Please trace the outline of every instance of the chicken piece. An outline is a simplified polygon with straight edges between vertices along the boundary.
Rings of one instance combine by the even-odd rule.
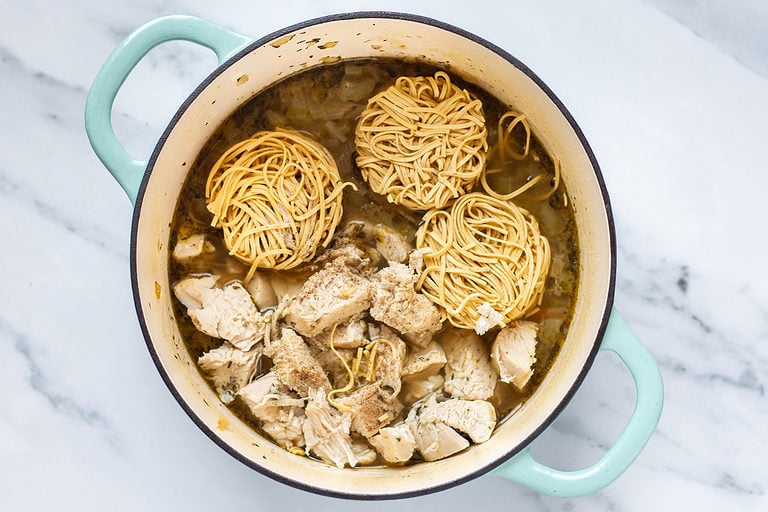
[[[193,234],[193,235],[179,239],[174,247],[172,255],[173,259],[180,262],[186,261],[200,256],[205,253],[211,253],[215,252],[215,246],[207,240],[205,234]]]
[[[453,397],[469,400],[485,400],[492,396],[498,379],[497,373],[491,364],[488,350],[480,338],[472,332],[460,331],[456,329],[452,329],[445,332],[441,339],[442,345],[447,357],[447,361],[444,372],[445,376],[444,390]]]
[[[278,300],[269,277],[264,273],[255,271],[250,281],[245,284],[246,291],[248,291],[257,307],[261,310],[277,306]]]
[[[274,372],[270,371],[249,383],[238,392],[238,396],[241,397],[252,410],[253,414],[260,419],[264,418],[257,410],[263,403],[266,398],[273,394],[277,394],[279,389],[285,387],[277,378]]]
[[[466,449],[471,444],[463,436],[450,427],[442,423],[426,423],[418,421],[411,424],[411,430],[418,450],[426,461],[433,461],[444,458]]]
[[[352,416],[351,429],[367,438],[377,434],[380,429],[393,421],[403,409],[403,405],[397,399],[382,391],[378,383],[373,383],[361,387],[349,394],[335,399],[336,403],[344,409],[348,409]]]
[[[399,463],[406,462],[411,459],[416,448],[416,443],[410,425],[403,422],[390,427],[381,428],[376,435],[368,439],[369,442],[384,459],[390,463]]]
[[[384,325],[370,325],[369,334],[372,341],[379,341],[372,350],[376,351],[374,362],[374,377],[380,384],[382,391],[393,397],[397,396],[400,392],[402,384],[402,372],[407,350],[405,343],[401,340],[393,330]],[[361,366],[361,371],[364,375],[369,369]]]
[[[278,380],[274,372],[270,371],[239,390],[237,396],[241,398],[248,407],[251,413],[258,419],[266,422],[277,421],[280,408],[292,407],[303,408],[305,401],[292,392]]]
[[[338,260],[309,277],[300,292],[286,310],[285,320],[299,333],[308,337],[314,337],[336,324],[344,323],[370,307],[372,292],[372,286],[369,280],[355,272]]]
[[[431,393],[438,391],[443,386],[444,382],[443,376],[438,374],[428,377],[423,380],[404,381],[402,391],[400,397],[401,401],[405,404],[411,404]]]
[[[296,275],[287,274],[283,272],[270,272],[268,275],[270,283],[277,299],[278,303],[289,297],[294,297],[298,295],[306,282],[306,278]]]
[[[215,288],[220,276],[214,275],[205,275],[207,276],[192,277],[186,278],[176,283],[173,288],[175,296],[183,305],[189,309],[201,309],[203,306],[203,300],[209,294],[211,290]]]
[[[334,238],[334,246],[351,245],[359,250],[361,246],[373,243],[373,226],[368,222],[360,220],[350,220],[338,229]]]
[[[405,360],[402,373],[404,381],[408,381],[423,380],[429,377],[437,374],[447,361],[446,356],[441,346],[432,340],[426,347],[410,349]]]
[[[308,396],[309,389],[331,389],[330,383],[324,369],[312,355],[310,349],[301,337],[289,328],[282,328],[281,337],[278,341],[272,343],[265,348],[265,354],[272,358],[273,364],[273,371],[278,380],[303,397]]]
[[[334,240],[336,246],[347,244],[355,246],[362,254],[376,265],[381,258],[387,261],[405,262],[413,248],[406,238],[387,226],[360,220],[352,220],[339,229]],[[375,247],[376,254],[372,255],[370,250]]]
[[[405,263],[408,259],[409,255],[414,248],[407,242],[406,238],[388,227],[378,223],[373,229],[376,248],[386,261],[391,262]]]
[[[468,435],[474,443],[482,443],[489,439],[496,425],[496,411],[492,404],[483,400],[470,400],[452,399],[442,402],[436,402],[436,395],[432,395],[420,409],[419,421],[423,423],[442,423]]]
[[[420,347],[426,347],[433,339],[434,331],[424,331],[419,333],[406,333],[402,336],[411,346]]]
[[[278,444],[288,450],[294,447],[301,447],[305,445],[303,430],[303,424],[306,419],[303,408],[304,400],[295,396],[282,384],[278,380],[273,371],[269,372],[241,389],[237,394],[248,407],[251,413],[258,419],[263,430]]]
[[[265,422],[261,422],[261,428],[266,433],[280,446],[288,450],[298,447],[303,448],[306,444],[303,431],[303,427],[306,420],[306,416],[302,408],[289,408],[287,409],[282,409],[278,412],[278,416],[275,421]]]
[[[331,407],[328,403],[325,396],[325,389],[311,389],[309,395],[309,401],[305,409],[306,420],[303,426],[303,431],[307,449],[324,461],[335,464],[340,469],[347,465],[354,467],[359,463],[350,435],[351,413],[342,413]]]
[[[370,315],[375,319],[386,324],[402,333],[409,341],[423,347],[431,340],[431,334],[441,329],[441,315],[436,305],[424,295],[415,291],[414,287],[417,277],[412,268],[404,264],[392,262],[389,267],[381,270],[374,276],[373,283],[374,288],[373,301],[370,308]]]
[[[334,332],[333,327],[321,333],[310,340],[314,344],[324,348],[330,348],[330,343],[331,333],[333,333],[334,348],[356,348],[368,344],[369,340],[367,335],[368,327],[366,322],[361,319],[354,319],[347,324],[338,325]]]
[[[357,267],[364,273],[373,273],[384,263],[381,253],[375,249],[375,235],[373,227],[369,222],[358,220],[351,220],[337,232],[333,242],[333,250],[349,251],[352,247],[359,260]]]
[[[225,342],[220,346],[207,352],[198,358],[198,365],[211,380],[222,402],[229,403],[234,399],[234,395],[244,386],[249,383],[255,371],[259,360],[262,354],[262,346],[256,346],[248,351],[243,351],[228,342]]]
[[[427,411],[427,407],[436,405],[436,399],[434,395],[423,405],[412,409],[404,421],[390,427],[383,427],[376,436],[371,437],[369,441],[387,461],[395,463],[407,461],[413,456],[414,448],[418,450],[426,461],[433,461],[447,457],[463,450],[470,445],[469,441],[453,428],[442,421],[442,417],[459,424],[464,428],[470,427],[454,417],[452,409]]]
[[[535,352],[537,341],[538,327],[536,323],[528,321],[518,321],[501,330],[497,336],[491,348],[491,357],[494,367],[498,372],[502,382],[511,383],[519,390],[523,390],[533,373],[533,366],[536,361]]]
[[[377,458],[377,453],[369,444],[364,441],[353,439],[352,442],[352,450],[358,465],[369,465],[375,462]]]
[[[480,316],[477,321],[474,329],[476,333],[481,336],[483,335],[491,329],[495,327],[504,327],[505,325],[503,315],[497,312],[488,302],[483,302],[477,309],[477,311]]]
[[[413,270],[418,277],[424,269],[424,255],[430,252],[430,249],[426,248],[419,248],[421,249],[416,249],[411,252],[408,259],[408,264]]]
[[[357,222],[350,222],[345,228],[337,233],[333,240],[332,247],[321,254],[307,266],[313,273],[331,264],[340,265],[353,269],[365,277],[370,277],[377,269],[381,262],[381,256],[373,247],[368,245],[364,235],[359,231]]]
[[[310,352],[327,374],[333,389],[342,388],[349,382],[349,373],[340,359],[343,359],[347,366],[351,368],[353,360],[357,353],[357,349],[345,349],[341,348],[337,349],[335,354],[330,348],[321,348],[314,344],[309,345]]]
[[[250,295],[239,281],[230,282],[222,288],[214,287],[218,278],[213,276],[187,278],[174,285],[174,291],[178,299],[189,308],[187,312],[196,328],[208,335],[226,340],[241,350],[246,351],[263,339],[267,325],[271,319],[271,314],[261,314],[253,302]]]

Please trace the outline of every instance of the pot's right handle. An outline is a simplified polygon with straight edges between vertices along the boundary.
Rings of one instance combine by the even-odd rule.
[[[128,36],[110,55],[97,75],[91,87],[86,101],[85,116],[86,131],[94,151],[134,203],[147,164],[147,160],[137,160],[130,156],[115,135],[111,120],[112,107],[118,91],[132,70],[149,51],[162,43],[174,40],[183,40],[193,42],[214,50],[220,65],[253,40],[197,17],[175,15],[158,18],[147,23]]]
[[[624,430],[615,442],[596,463],[585,469],[574,471],[560,471],[544,465],[532,458],[529,446],[506,463],[495,470],[493,474],[499,475],[522,484],[544,494],[567,498],[586,495],[597,491],[608,485],[626,470],[642,450],[657,425],[662,410],[663,398],[663,385],[658,367],[651,355],[615,310],[613,309],[600,349],[615,352],[628,368],[636,385],[637,400],[633,414]]]

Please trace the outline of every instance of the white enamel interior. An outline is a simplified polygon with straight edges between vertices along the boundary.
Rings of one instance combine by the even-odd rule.
[[[446,29],[414,21],[388,18],[337,19],[297,29],[289,35],[258,47],[229,66],[201,91],[181,116],[160,148],[145,189],[134,229],[136,260],[135,284],[148,333],[159,363],[179,397],[214,436],[252,465],[301,486],[342,495],[389,496],[423,492],[449,485],[485,468],[523,444],[552,415],[577,380],[593,350],[608,299],[611,276],[610,228],[599,184],[583,144],[559,109],[531,78],[501,56],[482,45]],[[200,375],[184,347],[174,320],[168,276],[169,225],[184,178],[209,135],[239,106],[272,82],[303,68],[331,60],[374,56],[410,57],[450,67],[450,71],[482,87],[529,117],[539,138],[552,153],[558,155],[576,217],[580,238],[581,278],[573,323],[558,359],[533,397],[498,429],[491,440],[445,460],[398,469],[384,468],[341,470],[284,451],[254,432],[223,406]]]

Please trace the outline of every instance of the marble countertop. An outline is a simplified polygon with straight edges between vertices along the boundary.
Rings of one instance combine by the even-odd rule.
[[[752,65],[762,36],[731,27],[731,40],[756,51],[738,54],[700,27],[657,7],[662,0],[512,3],[491,9],[491,1],[457,2],[317,2],[284,0],[278,3],[147,0],[118,3],[84,0],[76,2],[14,2],[4,6],[0,24],[0,238],[2,249],[0,280],[0,510],[211,510],[221,506],[234,510],[410,510],[669,511],[768,511],[768,279],[764,276],[766,238],[768,79],[765,63]],[[658,429],[638,459],[615,483],[591,496],[569,500],[546,497],[495,476],[486,476],[445,492],[396,502],[357,503],[307,494],[264,477],[225,454],[190,421],[165,387],[148,354],[134,312],[129,270],[130,202],[90,149],[84,130],[83,111],[88,88],[108,53],[132,30],[153,17],[174,13],[198,15],[248,35],[258,36],[308,18],[336,12],[383,8],[427,15],[472,31],[513,53],[544,79],[572,112],[588,138],[603,169],[615,213],[619,255],[616,306],[658,360],[665,382],[665,407]],[[574,470],[594,462],[619,434],[633,408],[634,387],[617,358],[601,355],[571,404],[533,446],[539,461]],[[212,55],[187,43],[171,43],[151,53],[128,80],[115,105],[114,120],[121,141],[137,156],[147,155],[178,105],[216,64]]]

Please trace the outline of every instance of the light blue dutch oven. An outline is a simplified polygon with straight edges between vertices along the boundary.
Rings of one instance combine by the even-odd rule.
[[[95,152],[135,204],[131,243],[131,274],[137,312],[149,350],[166,384],[188,415],[215,442],[241,462],[273,478],[302,489],[333,496],[358,499],[382,499],[412,496],[448,488],[490,472],[520,483],[547,495],[571,497],[592,493],[611,483],[633,462],[653,432],[662,410],[663,390],[660,374],[652,357],[612,307],[615,278],[615,236],[608,198],[597,162],[579,127],[560,101],[532,71],[502,49],[460,29],[426,18],[394,13],[368,12],[331,16],[301,23],[256,40],[193,17],[173,16],[153,20],[134,32],[111,54],[93,83],[86,106],[86,129]],[[249,428],[221,403],[198,372],[182,341],[174,319],[168,274],[169,226],[184,179],[203,145],[217,127],[241,105],[270,84],[294,72],[323,62],[378,56],[422,59],[442,66],[485,89],[527,115],[543,145],[560,159],[580,238],[580,282],[572,323],[559,357],[533,396],[498,428],[490,440],[444,460],[401,468],[369,468],[342,470],[284,451]],[[637,389],[636,408],[620,437],[594,465],[578,471],[559,471],[535,461],[529,445],[567,405],[601,350],[616,353],[629,369]],[[181,106],[147,160],[133,159],[116,139],[111,123],[111,111],[116,94],[133,68],[153,47],[171,40],[186,40],[213,49],[220,64]]]

